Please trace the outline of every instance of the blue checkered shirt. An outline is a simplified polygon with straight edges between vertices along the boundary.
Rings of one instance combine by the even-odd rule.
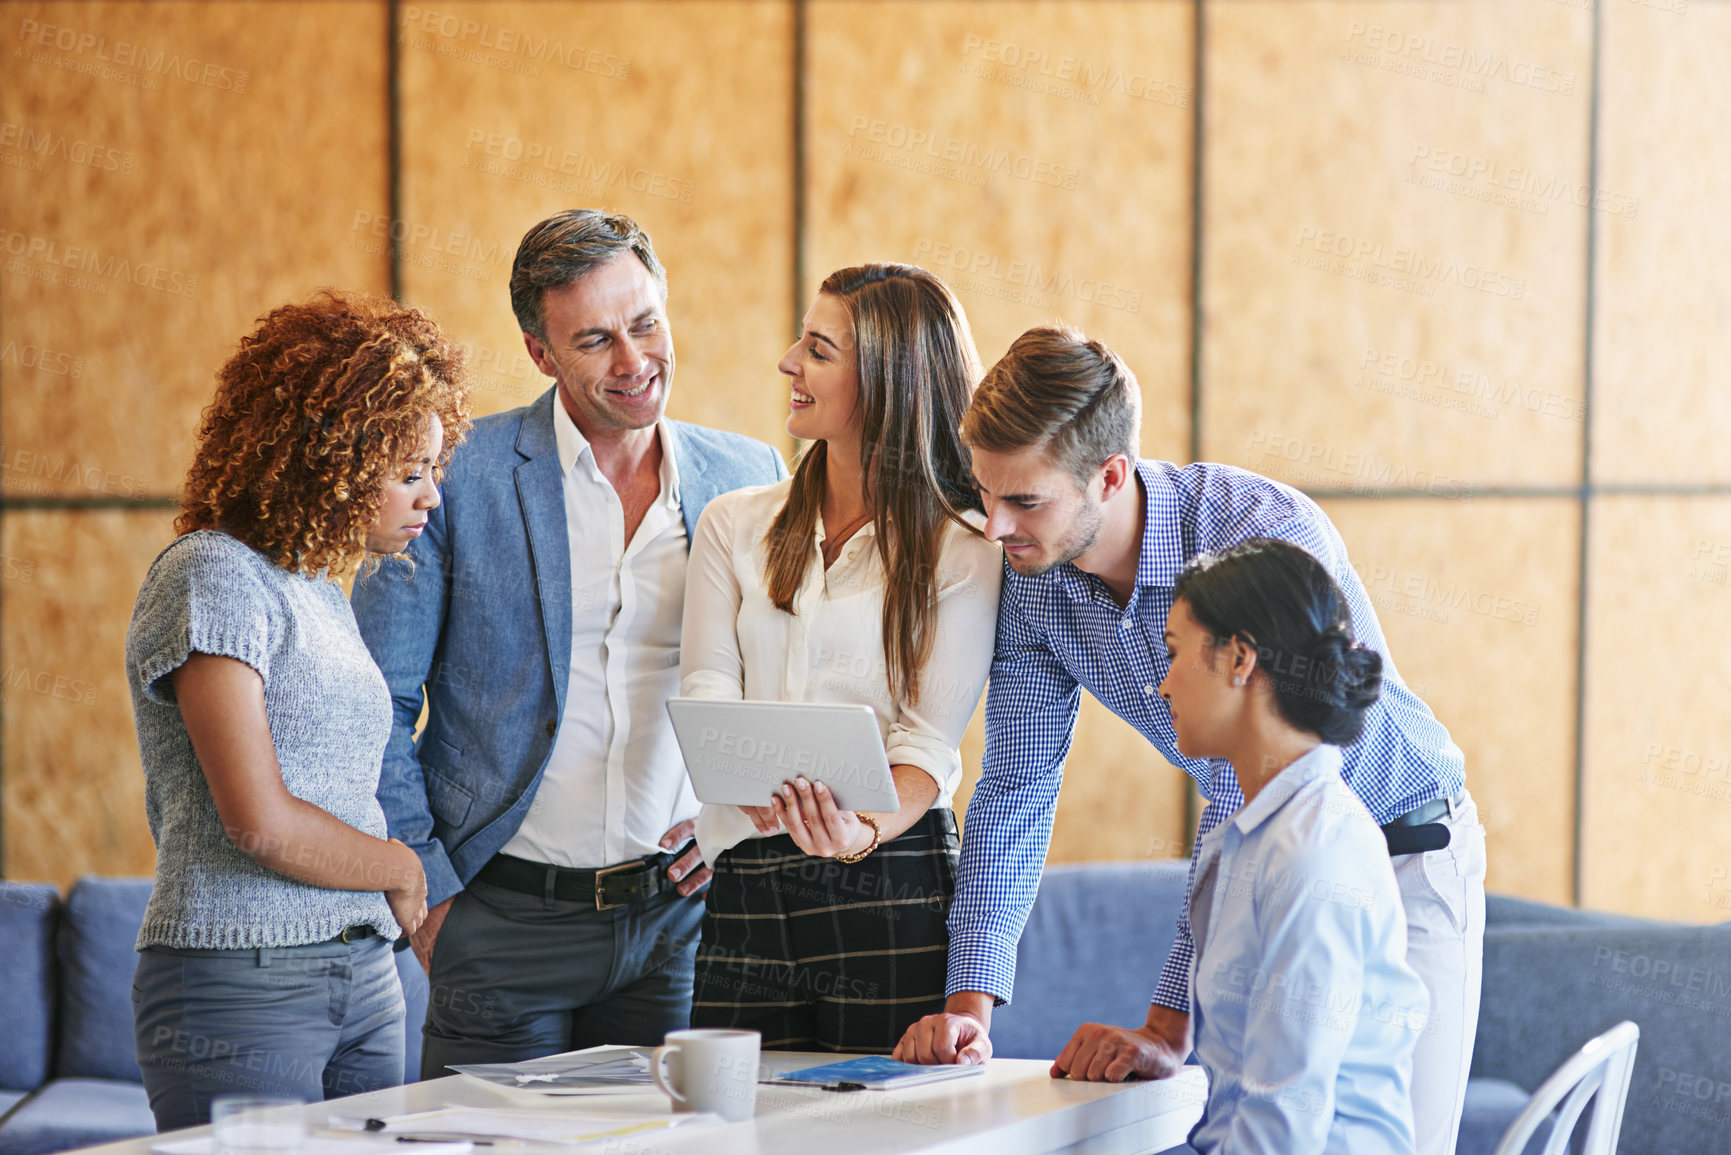
[[[1381,824],[1464,786],[1464,757],[1429,708],[1400,680],[1371,603],[1336,529],[1316,503],[1291,487],[1232,466],[1141,461],[1136,468],[1146,499],[1146,518],[1136,583],[1127,606],[1120,608],[1103,582],[1067,563],[1035,578],[1006,569],[986,705],[986,743],[981,776],[966,809],[955,902],[951,910],[947,993],[976,990],[1007,1003],[1012,995],[1017,944],[1035,898],[1049,843],[1055,806],[1084,688],[1146,737],[1168,761],[1190,774],[1209,803],[1202,816],[1197,840],[1231,816],[1244,802],[1229,762],[1187,759],[1179,753],[1168,707],[1156,691],[1168,668],[1163,637],[1176,576],[1188,560],[1261,535],[1289,540],[1319,557],[1346,593],[1358,640],[1382,653],[1384,678],[1381,698],[1368,714],[1361,739],[1344,751],[1343,777]],[[1178,937],[1155,986],[1154,1002],[1188,1012],[1193,944],[1186,909],[1180,913]]]

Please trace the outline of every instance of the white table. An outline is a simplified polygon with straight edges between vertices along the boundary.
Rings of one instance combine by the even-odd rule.
[[[1115,1084],[1079,1083],[1050,1079],[1048,1061],[993,1059],[983,1075],[896,1091],[835,1092],[787,1086],[759,1086],[755,1118],[747,1122],[683,1128],[608,1141],[603,1149],[611,1155],[947,1155],[1031,1155],[1058,1152],[1092,1155],[1139,1155],[1180,1145],[1200,1115],[1206,1094],[1202,1069],[1190,1066],[1171,1081]],[[456,1105],[483,1107],[524,1106],[638,1114],[667,1109],[663,1095],[582,1096],[549,1100],[490,1088],[474,1080],[455,1076],[307,1106],[308,1131],[323,1128],[331,1114],[381,1117]],[[765,1075],[834,1060],[834,1055],[766,1051],[761,1062]],[[152,1139],[144,1138],[86,1149],[104,1155],[147,1155]],[[413,1145],[379,1144],[384,1155],[414,1155]],[[203,1128],[181,1131],[176,1137],[192,1137],[209,1131]],[[542,1146],[537,1151],[588,1151]]]

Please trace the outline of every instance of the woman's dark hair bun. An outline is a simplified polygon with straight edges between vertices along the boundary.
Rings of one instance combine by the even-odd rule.
[[[1270,680],[1279,712],[1289,723],[1334,745],[1349,745],[1361,735],[1366,712],[1380,698],[1383,660],[1377,651],[1356,642],[1345,596],[1321,562],[1297,545],[1278,539],[1255,538],[1216,554],[1198,557],[1182,571],[1175,585],[1175,596],[1186,600],[1198,622],[1218,638],[1242,638],[1257,648],[1257,672]]]
[[[1382,659],[1379,653],[1353,640],[1350,630],[1344,625],[1337,624],[1319,634],[1309,653],[1310,676],[1307,682],[1313,697],[1330,709],[1329,715],[1315,719],[1325,728],[1317,731],[1322,740],[1338,745],[1351,744],[1362,730],[1362,714],[1379,699],[1382,680]]]

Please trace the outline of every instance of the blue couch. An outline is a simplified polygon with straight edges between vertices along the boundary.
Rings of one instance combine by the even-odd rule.
[[[151,887],[150,879],[79,879],[63,903],[54,886],[0,882],[0,941],[6,952],[0,967],[0,1132],[0,1155],[37,1155],[152,1133],[155,1128],[135,1058],[130,992],[136,961],[134,945]],[[418,1027],[425,1015],[428,983],[411,953],[396,956],[413,1026],[407,1033],[406,1079],[418,1078],[421,1040]]]
[[[1689,1155],[1730,1149],[1731,1113],[1731,923],[1703,928],[1573,910],[1493,895],[1487,902],[1484,986],[1458,1155],[1487,1155],[1538,1084],[1587,1040],[1625,1018],[1640,1025],[1641,1037],[1619,1149],[1622,1155]],[[1077,1025],[1090,1021],[1130,1025],[1142,1023],[1155,979],[1171,945],[1188,863],[1175,861],[1048,867],[1018,953],[1015,1001],[994,1013],[993,1047],[1000,1056],[1046,1059],[1058,1054]],[[1549,1131],[1540,1132],[1527,1150],[1539,1151]]]

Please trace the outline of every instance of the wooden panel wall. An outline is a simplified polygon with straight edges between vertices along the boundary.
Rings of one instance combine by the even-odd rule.
[[[303,3],[5,3],[0,10],[7,60],[0,86],[0,229],[5,230],[0,275],[0,493],[12,498],[63,497],[95,502],[175,496],[188,462],[199,412],[210,396],[214,371],[260,312],[328,284],[388,292],[386,256],[348,244],[355,211],[386,202],[384,4],[372,0]],[[148,872],[153,852],[142,808],[142,779],[120,656],[134,598],[150,560],[172,538],[171,513],[79,511],[63,508],[7,513],[0,527],[0,662],[4,668],[4,873],[68,883],[78,872]]]
[[[1586,184],[1591,14],[1559,4],[1242,1],[1208,7],[1206,109],[1204,454],[1318,490],[1411,489],[1443,496],[1490,484],[1572,484],[1579,478],[1582,436],[1584,215],[1563,193]]]
[[[600,207],[629,214],[647,229],[668,272],[677,364],[669,410],[672,416],[740,431],[786,447],[785,398],[775,366],[789,339],[792,287],[791,5],[763,0],[679,3],[607,2],[498,3],[473,1],[403,9],[397,33],[403,61],[405,291],[473,349],[481,413],[518,406],[551,385],[530,363],[508,302],[509,263],[527,228],[563,208]]]
[[[0,804],[6,819],[5,877],[70,883],[80,873],[147,874],[154,869],[154,851],[144,814],[144,788],[123,661],[126,628],[139,586],[151,561],[172,536],[172,512],[95,511],[74,513],[43,511],[9,513],[0,524],[0,652],[4,652],[4,677],[0,681],[6,761]]]
[[[348,246],[355,211],[385,202],[384,6],[379,2],[169,3],[6,3],[0,10],[7,64],[0,90],[6,242],[0,301],[6,339],[73,357],[66,373],[25,370],[7,358],[0,411],[8,453],[0,493],[124,498],[176,494],[190,457],[198,412],[209,399],[213,373],[256,315],[326,284],[387,291],[385,255]]]
[[[1720,640],[1731,634],[1731,498],[1630,497],[1599,498],[1591,524],[1592,566],[1583,894],[1585,905],[1690,921],[1731,920],[1731,843],[1725,836],[1731,810],[1731,655]]]
[[[1403,677],[1447,727],[1465,755],[1469,783],[1487,833],[1491,889],[1559,903],[1570,902],[1572,877],[1574,680],[1578,570],[1578,511],[1574,503],[1551,500],[1451,501],[1415,500],[1332,500],[1324,506],[1341,531]]]
[[[1605,5],[1604,92],[1602,106],[1602,186],[1616,196],[1601,219],[1596,350],[1595,475],[1603,482],[1731,483],[1731,460],[1722,447],[1731,422],[1731,265],[1726,252],[1726,204],[1731,195],[1731,68],[1731,5],[1681,3]]]
[[[1731,279],[1725,207],[1731,192],[1731,164],[1724,145],[1731,123],[1731,6],[1720,4],[1606,5],[1601,125],[1603,186],[1618,193],[1621,211],[1601,218],[1595,338],[1598,372],[1594,424],[1594,470],[1599,479],[1632,487],[1669,485],[1673,493],[1597,499],[1592,518],[1582,899],[1588,905],[1692,921],[1731,919],[1731,711],[1731,663],[1720,640],[1731,633],[1731,507],[1724,490],[1731,468],[1722,447],[1731,422]]]

